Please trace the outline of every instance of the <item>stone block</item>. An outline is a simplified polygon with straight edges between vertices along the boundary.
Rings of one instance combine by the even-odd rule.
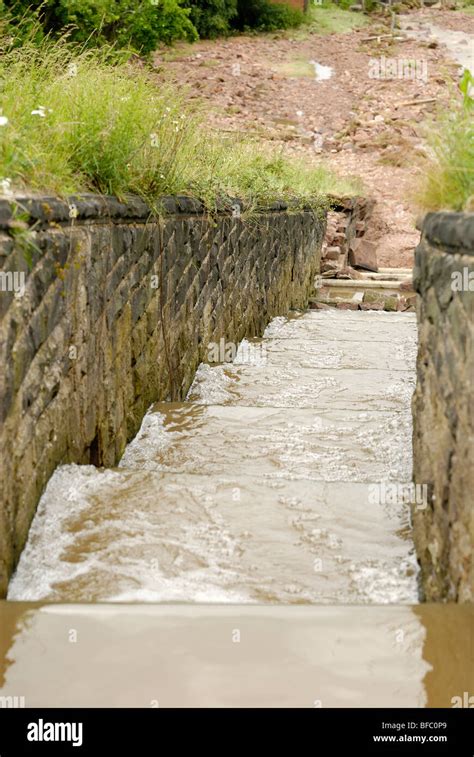
[[[370,241],[362,238],[354,238],[351,243],[349,253],[349,264],[356,268],[377,272],[378,270],[376,251],[377,247],[376,243]]]
[[[464,269],[474,270],[474,214],[438,213],[427,215],[422,226],[422,237],[415,254],[414,286],[418,294],[419,350],[417,364],[417,383],[413,399],[414,427],[414,478],[416,483],[426,483],[432,488],[433,499],[430,507],[413,513],[415,543],[421,570],[423,592],[427,601],[447,601],[470,602],[474,601],[474,577],[473,573],[474,529],[472,514],[472,492],[474,488],[473,446],[474,422],[472,411],[472,347],[474,327],[473,293],[468,291],[453,292],[451,275]],[[465,302],[470,302],[471,307],[465,308]]]

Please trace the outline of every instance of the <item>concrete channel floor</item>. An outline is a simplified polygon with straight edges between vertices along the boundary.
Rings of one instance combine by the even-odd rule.
[[[66,465],[58,469],[45,490],[8,596],[13,600],[82,601],[193,601],[293,603],[408,603],[417,601],[417,572],[409,530],[410,502],[387,500],[382,487],[408,485],[411,477],[411,399],[415,378],[416,326],[415,315],[334,311],[274,319],[262,339],[242,342],[233,364],[201,365],[185,403],[157,403],[148,413],[136,438],[128,445],[118,469],[99,471],[91,466]]]
[[[417,569],[410,535],[409,502],[400,496],[411,480],[411,397],[415,381],[416,319],[412,313],[322,311],[274,319],[263,338],[242,342],[233,364],[201,365],[185,403],[159,403],[150,409],[117,469],[100,471],[91,466],[64,465],[55,472],[41,500],[6,603],[0,604],[0,618],[11,618],[4,644],[5,692],[26,693],[33,703],[147,706],[148,698],[170,706],[294,706],[383,706],[444,706],[466,683],[466,608],[417,606]],[[37,688],[45,664],[52,665],[53,681],[41,693]],[[68,628],[78,629],[81,644],[64,646]],[[436,649],[450,633],[449,659]],[[67,676],[73,681],[65,698],[59,695]],[[426,685],[436,679],[436,696]],[[154,649],[147,666],[145,650]]]
[[[453,698],[472,691],[472,644],[468,634],[474,615],[473,607],[455,605],[383,606],[307,606],[67,604],[38,606],[30,603],[0,602],[0,696],[27,707],[302,707],[451,707]]]

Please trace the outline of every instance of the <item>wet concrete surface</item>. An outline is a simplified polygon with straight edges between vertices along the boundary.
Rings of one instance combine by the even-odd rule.
[[[64,465],[55,472],[43,496],[6,602],[0,602],[0,702],[6,707],[449,707],[472,688],[472,606],[418,605],[417,574],[410,529],[410,500],[402,496],[411,479],[411,394],[414,383],[416,328],[414,315],[338,311],[274,319],[262,340],[241,343],[234,364],[201,366],[185,403],[159,403],[151,409],[116,470],[98,470],[92,466]]]
[[[10,600],[155,602],[176,601],[304,604],[411,603],[418,601],[417,571],[410,531],[410,501],[403,497],[385,498],[383,486],[408,487],[411,477],[411,395],[413,391],[416,338],[415,316],[406,314],[309,312],[295,317],[274,319],[262,339],[241,343],[233,364],[201,366],[185,403],[159,403],[150,409],[136,438],[128,446],[118,469],[101,471],[91,466],[66,465],[57,469],[42,498],[8,596]]]
[[[0,602],[0,697],[13,699],[27,707],[147,707],[452,707],[452,698],[473,690],[472,629],[473,607],[449,605],[409,607],[269,607],[229,606],[46,605]]]

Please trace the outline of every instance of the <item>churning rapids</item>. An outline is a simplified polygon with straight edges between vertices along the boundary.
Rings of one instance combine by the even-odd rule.
[[[140,432],[127,448],[118,468],[107,470],[69,464],[58,467],[43,494],[7,598],[11,599],[77,602],[125,602],[354,603],[417,603],[417,572],[411,539],[409,505],[403,497],[386,497],[390,482],[399,490],[411,481],[411,396],[415,385],[416,323],[414,314],[367,312],[325,311],[274,319],[262,338],[242,342],[232,364],[200,366],[185,403],[156,403],[145,416]]]

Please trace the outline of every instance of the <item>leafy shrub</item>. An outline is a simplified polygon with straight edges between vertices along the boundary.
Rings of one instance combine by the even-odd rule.
[[[255,29],[261,31],[274,31],[280,29],[292,28],[300,25],[305,21],[305,17],[303,13],[284,4],[274,4],[265,0],[238,0],[238,16],[236,25],[240,30],[247,29]]]
[[[231,30],[232,26],[237,15],[237,0],[186,0],[185,6],[190,9],[190,18],[201,38],[213,38],[228,34]]]
[[[145,54],[154,50],[161,41],[169,45],[176,40],[194,41],[199,37],[211,38],[228,34],[234,31],[252,28],[263,31],[269,31],[298,25],[305,19],[303,14],[285,5],[276,5],[264,0],[0,0],[0,13],[3,9],[9,18],[17,22],[16,36],[20,39],[27,35],[32,23],[39,20],[38,30],[62,34],[67,30],[71,40],[99,45],[108,42],[131,47]],[[23,18],[22,22],[18,27],[18,21]]]
[[[155,4],[148,0],[2,0],[14,18],[33,17],[39,19],[45,32],[63,32],[68,29],[72,40],[80,42],[90,41],[96,44],[107,42],[116,42],[122,46],[130,46],[145,54],[154,50],[160,41],[169,44],[176,40],[185,39],[192,41],[198,38],[197,32],[189,17],[190,11],[182,6],[180,0],[160,0]]]

